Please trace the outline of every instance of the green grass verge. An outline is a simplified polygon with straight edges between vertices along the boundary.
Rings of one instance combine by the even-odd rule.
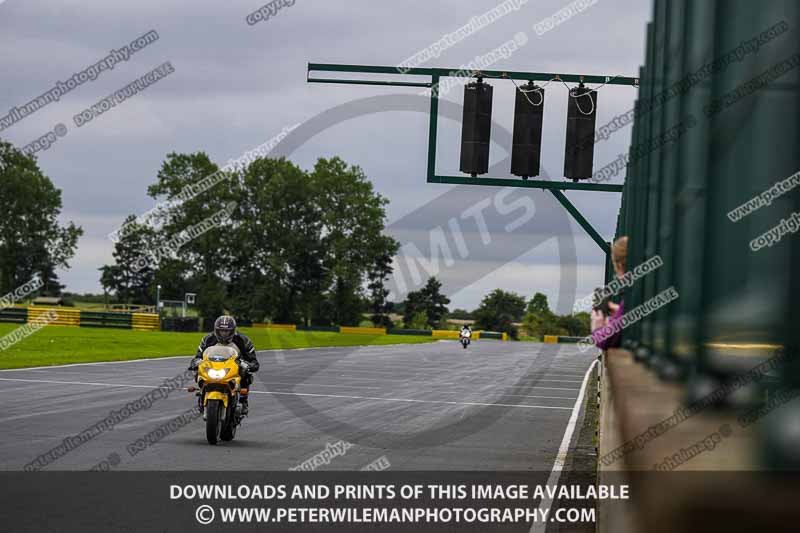
[[[50,326],[41,329],[4,351],[0,352],[0,369],[5,369],[106,361],[118,361],[143,358],[153,358],[180,355],[190,356],[194,354],[202,337],[202,333],[155,332],[97,328],[83,328]],[[241,328],[252,340],[257,350],[336,346],[378,345],[432,342],[439,339],[423,336],[346,334],[322,332],[292,332],[276,330]],[[8,334],[21,325],[0,322],[0,337]]]

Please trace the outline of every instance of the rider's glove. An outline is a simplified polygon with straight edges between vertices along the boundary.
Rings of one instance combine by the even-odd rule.
[[[198,359],[193,359],[190,363],[188,370],[196,370],[200,363],[200,360]]]
[[[239,364],[240,368],[242,371],[243,372],[248,372],[250,368],[250,366],[248,362],[246,361],[241,361]]]

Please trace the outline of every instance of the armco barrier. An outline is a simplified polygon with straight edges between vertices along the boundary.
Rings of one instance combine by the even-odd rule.
[[[566,336],[548,335],[543,336],[543,342],[548,343],[576,343],[585,337]]]
[[[158,314],[87,311],[69,307],[50,307],[32,306],[27,308],[19,307],[12,307],[0,310],[0,322],[10,322],[19,323],[32,322],[48,315],[51,311],[56,313],[58,318],[53,321],[47,321],[48,325],[78,327],[88,327],[145,330],[157,331],[161,329]]]
[[[26,323],[28,316],[28,312],[27,308],[19,307],[8,307],[10,308],[0,309],[0,322],[22,323]]]
[[[160,330],[160,319],[158,314],[133,313],[131,321],[131,329],[141,331],[156,331]]]
[[[130,313],[95,312],[91,311],[80,311],[80,327],[95,327],[108,328],[131,329],[132,318]]]
[[[28,321],[33,322],[41,319],[47,322],[48,325],[57,326],[65,326],[76,327],[80,326],[80,309],[57,307],[41,307],[37,306],[28,308]],[[57,314],[57,320],[51,321],[46,317],[52,312]]]
[[[340,329],[340,333],[351,334],[360,334],[383,335],[387,334],[386,328],[363,327],[351,327],[341,326]]]
[[[449,330],[432,330],[432,336],[438,338],[449,338],[458,339],[460,335],[459,331]]]
[[[297,326],[297,330],[300,331],[322,332],[326,332],[339,333],[339,326],[329,326],[313,325],[308,326]]]

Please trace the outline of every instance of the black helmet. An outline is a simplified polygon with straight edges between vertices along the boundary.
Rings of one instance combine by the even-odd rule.
[[[236,322],[234,318],[226,315],[222,315],[215,320],[214,327],[214,334],[218,342],[223,344],[227,344],[231,342],[236,331]]]

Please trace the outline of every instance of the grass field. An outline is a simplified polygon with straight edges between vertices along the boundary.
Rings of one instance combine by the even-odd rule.
[[[152,332],[114,329],[47,326],[0,353],[0,369],[105,361],[114,361],[182,355],[190,356],[194,354],[202,337],[202,333]],[[431,342],[436,339],[422,336],[346,334],[322,332],[291,332],[276,330],[241,328],[242,332],[249,336],[258,350],[332,346],[350,346]],[[0,337],[7,335],[21,325],[0,322]]]

